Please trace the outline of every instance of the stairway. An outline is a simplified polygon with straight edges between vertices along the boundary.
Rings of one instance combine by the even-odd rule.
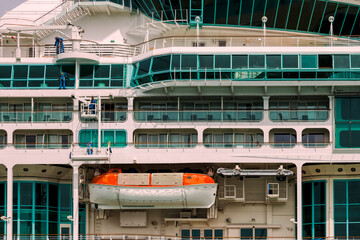
[[[87,14],[87,11],[81,6],[77,3],[75,3],[68,9],[67,9],[58,15],[44,23],[42,25],[48,26],[59,25],[66,25],[75,21],[81,17]],[[41,30],[37,32],[37,35],[40,39],[45,37],[55,31],[56,30]]]

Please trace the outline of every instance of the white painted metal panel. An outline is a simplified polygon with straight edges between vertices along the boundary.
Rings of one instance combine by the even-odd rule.
[[[214,204],[217,190],[217,184],[203,184],[182,186],[164,187],[138,187],[116,186],[107,186],[96,184],[89,184],[90,202],[96,204],[98,209],[170,209],[193,208],[209,208]]]
[[[150,174],[146,173],[131,173],[127,174],[125,173],[122,173],[118,174],[118,185],[138,185],[140,186],[149,185],[150,180]]]
[[[147,212],[145,211],[121,211],[120,214],[120,226],[123,227],[146,227],[147,225]]]

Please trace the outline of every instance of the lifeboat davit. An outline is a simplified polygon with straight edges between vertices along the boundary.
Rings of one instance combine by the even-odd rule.
[[[217,190],[217,185],[212,178],[204,174],[180,173],[122,173],[121,169],[113,169],[101,175],[94,177],[91,184],[89,184],[90,202],[95,204],[95,208],[102,209],[172,209],[195,208],[209,208],[214,204]]]

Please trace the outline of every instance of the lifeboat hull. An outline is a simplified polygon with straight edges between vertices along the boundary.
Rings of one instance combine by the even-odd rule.
[[[172,209],[195,208],[209,208],[214,204],[217,190],[217,183],[211,184],[200,184],[176,186],[158,187],[141,187],[123,186],[111,185],[89,184],[90,202],[94,204],[96,208],[101,209]]]

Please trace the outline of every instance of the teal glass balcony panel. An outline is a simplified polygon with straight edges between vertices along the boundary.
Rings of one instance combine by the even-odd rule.
[[[326,57],[327,61],[333,59],[343,60],[348,63],[357,55],[343,55],[339,54],[335,55],[298,55],[202,55],[193,55],[178,54],[174,55],[167,55],[146,59],[134,65],[136,69],[134,77],[131,81],[130,86],[136,86],[153,82],[174,80],[181,81],[195,81],[199,80],[203,81],[220,80],[245,81],[344,81],[360,81],[360,72],[355,64],[344,64],[329,65],[329,67],[323,68],[324,63],[318,65],[317,62]],[[310,59],[311,64],[299,63],[299,59],[304,60]],[[218,63],[219,58],[224,60]]]
[[[275,122],[280,122],[297,121],[295,122],[304,121],[324,121],[328,120],[329,115],[329,111],[327,110],[269,110],[270,121],[271,120]]]
[[[237,110],[235,111],[207,110],[198,110],[188,111],[134,111],[134,117],[135,121],[142,122],[212,122],[256,122],[261,121],[263,117],[263,110],[257,110],[241,111]]]
[[[101,147],[107,147],[110,142],[110,147],[122,148],[127,146],[127,133],[125,130],[119,129],[107,129],[101,131]],[[84,130],[80,130],[79,135],[79,146],[84,148],[88,147],[88,144],[91,144],[92,147],[95,148],[98,146],[98,131],[95,129],[86,129]]]
[[[75,65],[25,65],[15,64],[13,65],[0,65],[0,88],[16,88],[20,89],[24,88],[29,89],[44,89],[59,88],[59,83],[58,79],[60,75],[61,71],[66,72],[69,78],[65,81],[66,88],[74,88],[75,84]]]
[[[102,118],[101,119],[102,122],[125,122],[127,119],[127,111],[106,111],[102,110],[101,113]],[[95,122],[93,121],[97,122],[97,119],[94,119],[80,118],[80,121],[83,122],[90,122],[88,121]]]
[[[181,18],[186,18],[188,23],[193,23],[194,16],[200,16],[202,25],[230,26],[235,27],[262,28],[261,17],[265,15],[268,19],[266,26],[269,29],[285,30],[324,34],[329,35],[330,31],[330,25],[328,21],[328,16],[335,16],[335,20],[333,26],[333,31],[334,35],[354,36],[360,35],[359,22],[359,6],[354,4],[346,3],[342,2],[338,3],[325,0],[292,0],[242,1],[222,0],[214,1],[202,1],[192,0],[188,1],[182,0],[170,0],[166,2],[159,0],[132,0],[132,5],[137,7],[142,13],[155,20],[168,21],[174,21]]]
[[[0,114],[0,122],[5,123],[10,122],[8,123],[21,122],[68,122],[72,121],[72,111],[1,111]]]

